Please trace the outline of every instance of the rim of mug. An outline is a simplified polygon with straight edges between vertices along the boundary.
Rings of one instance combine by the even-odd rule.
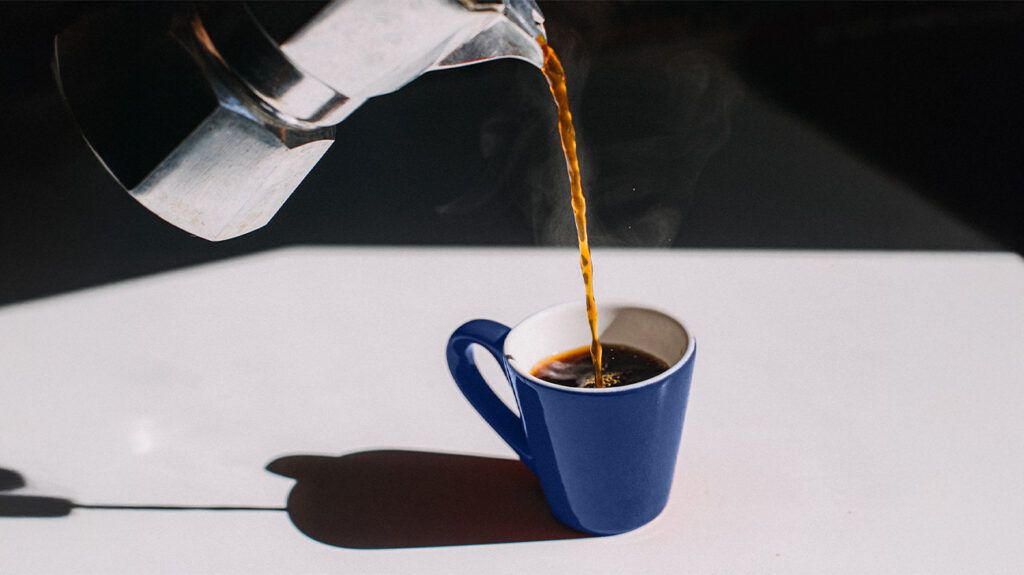
[[[636,308],[656,313],[672,321],[681,328],[687,339],[687,346],[682,356],[666,370],[650,378],[623,386],[599,388],[582,388],[565,386],[545,381],[519,369],[518,361],[509,353],[507,336],[502,348],[502,353],[508,366],[519,375],[530,382],[561,392],[587,394],[609,394],[624,393],[653,385],[673,374],[687,364],[694,355],[696,342],[692,332],[685,323],[665,311],[651,306],[625,300],[610,300],[600,306],[606,308]],[[551,314],[563,307],[576,306],[586,306],[578,301],[568,301],[549,306],[522,319],[511,328],[509,335],[525,323],[542,316]]]

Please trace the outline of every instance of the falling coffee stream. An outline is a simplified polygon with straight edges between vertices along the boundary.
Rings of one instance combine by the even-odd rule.
[[[591,357],[594,367],[595,387],[605,387],[602,371],[602,348],[598,334],[598,312],[593,291],[593,270],[586,226],[586,201],[583,193],[580,169],[576,149],[575,133],[570,112],[564,70],[557,56],[542,36],[538,36],[537,41],[542,49],[544,56],[543,73],[547,80],[558,111],[558,127],[570,181],[571,201],[578,237],[582,273],[586,290],[587,315],[592,336]]]

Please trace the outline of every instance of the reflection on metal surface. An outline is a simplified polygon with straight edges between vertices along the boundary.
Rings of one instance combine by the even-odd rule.
[[[316,11],[302,10],[301,22],[287,38],[273,38],[257,14],[243,3],[205,3],[151,7],[132,5],[115,6],[65,30],[56,40],[54,66],[59,86],[90,146],[117,181],[145,206],[170,223],[205,239],[220,240],[239,236],[265,225],[331,145],[335,126],[368,98],[398,89],[427,71],[501,58],[518,58],[540,66],[543,58],[532,38],[544,34],[541,16],[533,0],[506,0],[502,2],[438,0],[335,0]]]
[[[201,237],[212,240],[229,239],[261,227],[267,223],[330,146],[332,140],[319,140],[290,149],[276,134],[224,107],[218,107],[189,137],[158,165],[140,185],[129,191],[135,198],[152,211],[171,223]]]

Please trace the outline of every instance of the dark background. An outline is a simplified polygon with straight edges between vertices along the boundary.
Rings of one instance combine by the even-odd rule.
[[[540,2],[550,39],[566,64],[597,245],[747,248],[970,250],[1024,250],[1024,146],[1024,5],[1013,3],[776,3]],[[102,4],[7,3],[0,5],[0,229],[0,305],[211,260],[292,244],[477,245],[572,245],[573,233],[551,104],[543,78],[528,64],[511,60],[428,74],[397,92],[372,99],[339,126],[336,144],[268,226],[235,240],[213,243],[189,236],[148,213],[113,182],[89,151],[59,97],[49,68],[53,35],[87,13],[110,8]],[[261,10],[291,10],[287,6],[269,5]]]

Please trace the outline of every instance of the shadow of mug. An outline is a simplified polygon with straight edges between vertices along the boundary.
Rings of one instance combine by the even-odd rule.
[[[281,457],[267,466],[267,471],[297,480],[288,498],[287,511],[294,525],[312,539],[333,546],[361,549],[405,548],[554,540],[589,537],[560,524],[549,510],[536,477],[518,460],[413,451],[381,450],[352,453],[338,457],[299,455]]]

